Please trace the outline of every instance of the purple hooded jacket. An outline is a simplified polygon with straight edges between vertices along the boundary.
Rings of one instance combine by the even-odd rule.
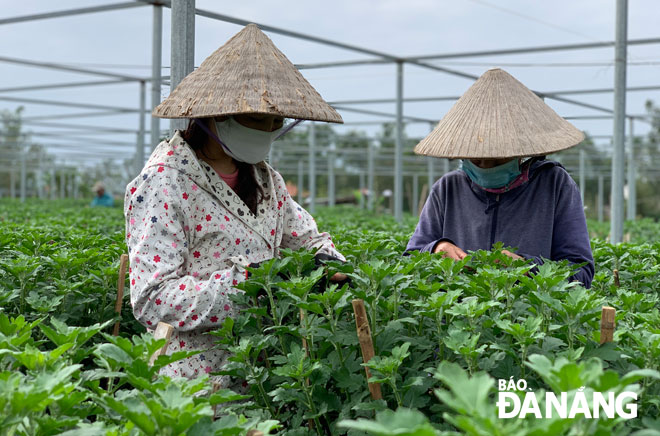
[[[547,160],[537,160],[531,164],[528,181],[520,186],[502,194],[489,193],[477,185],[461,170],[453,171],[445,175],[434,184],[422,212],[417,226],[407,246],[406,251],[416,250],[431,252],[437,243],[444,240],[452,243],[467,252],[481,249],[490,250],[495,242],[501,242],[507,247],[514,247],[519,255],[539,265],[546,259],[559,261],[565,259],[575,264],[586,263],[570,279],[582,282],[585,287],[590,287],[594,272],[594,263],[579,189],[574,181],[559,163]]]

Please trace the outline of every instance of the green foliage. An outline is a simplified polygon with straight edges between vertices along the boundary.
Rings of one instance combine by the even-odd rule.
[[[157,375],[160,368],[191,353],[162,356],[150,368],[148,358],[160,346],[134,319],[126,295],[119,338],[106,334],[117,318],[114,309],[119,254],[125,252],[121,210],[59,209],[44,212],[30,204],[21,209],[0,206],[0,415],[0,433],[20,435],[65,434],[133,435],[138,434],[244,434],[251,428],[284,435],[337,434],[427,435],[453,434],[494,435],[653,434],[660,411],[660,283],[660,243],[646,232],[646,243],[611,245],[597,238],[592,241],[597,270],[591,290],[567,281],[573,267],[551,261],[533,270],[525,261],[511,261],[497,245],[492,252],[478,251],[459,262],[422,252],[401,256],[416,221],[408,216],[402,225],[390,219],[343,209],[321,211],[316,218],[320,228],[330,234],[349,262],[315,266],[312,252],[282,250],[282,257],[261,263],[233,297],[242,310],[213,333],[220,348],[230,352],[226,365],[217,372],[247,382],[245,395],[223,390],[211,394],[209,379],[173,380]],[[616,391],[631,390],[639,393],[639,418],[626,421],[614,419],[498,419],[496,379],[524,378],[534,392]],[[363,365],[350,302],[357,298],[364,300],[377,356]],[[615,343],[600,345],[599,313],[603,304],[617,308]],[[371,401],[364,368],[371,368],[371,382],[380,384],[384,399]],[[348,274],[352,284],[334,285],[325,279],[336,272]],[[613,270],[618,270],[620,286],[614,285]],[[216,404],[222,417],[211,420]]]

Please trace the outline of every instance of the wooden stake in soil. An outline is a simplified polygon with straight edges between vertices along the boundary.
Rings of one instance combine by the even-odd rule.
[[[614,269],[613,272],[614,279],[614,283],[617,288],[620,287],[620,282],[619,273],[618,269]]]
[[[359,299],[351,300],[355,316],[357,333],[363,357],[363,360],[366,364],[375,354],[370,329],[363,300]],[[368,382],[369,390],[373,400],[377,400],[382,399],[382,396],[380,384]],[[368,367],[364,367],[368,381],[370,377],[370,371]]]
[[[117,287],[117,295],[115,307],[115,311],[120,316],[123,303],[123,295],[125,284],[126,276],[126,272],[129,258],[127,254],[122,254],[120,257],[119,273]],[[119,330],[120,321],[119,320],[114,324],[113,333],[114,336],[118,336]]]
[[[604,306],[602,307],[601,328],[601,335],[600,342],[601,344],[613,341],[613,335],[615,327],[615,317],[616,313],[615,309],[611,307]]]
[[[149,361],[149,366],[152,366],[156,359],[160,356],[165,354],[167,350],[171,336],[174,330],[173,326],[169,324],[163,322],[159,322],[154,333],[154,339],[166,339],[165,345],[154,353],[151,357]]]
[[[220,388],[221,387],[220,383],[214,382],[212,382],[212,393],[213,393],[217,392]],[[212,420],[214,421],[216,420],[217,410],[217,404],[216,404],[212,406],[213,414]]]

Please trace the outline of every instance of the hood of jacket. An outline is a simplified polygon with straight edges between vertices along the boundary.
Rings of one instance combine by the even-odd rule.
[[[204,162],[199,160],[196,155],[194,150],[186,143],[182,136],[180,131],[177,130],[172,137],[161,142],[152,153],[145,166],[145,169],[155,167],[166,167],[177,171],[187,176],[201,188],[211,192],[211,182],[206,173],[201,166]]]
[[[209,178],[208,172],[203,170],[202,165],[208,166],[205,162],[199,159],[190,145],[186,143],[178,129],[170,139],[162,141],[156,148],[151,155],[144,168],[149,168],[162,166],[173,169],[187,176],[201,188],[209,192],[214,192],[213,185],[220,179],[214,181]],[[267,174],[267,165],[264,161],[254,164],[255,169],[261,170]]]

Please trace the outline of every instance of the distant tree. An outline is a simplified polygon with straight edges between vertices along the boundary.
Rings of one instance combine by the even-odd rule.
[[[10,182],[14,181],[17,174],[14,170],[18,167],[18,163],[22,156],[23,147],[27,142],[29,136],[22,131],[22,122],[21,118],[24,108],[20,105],[15,111],[3,110],[0,113],[0,174],[3,174],[0,178],[0,191],[8,194],[11,190]]]

